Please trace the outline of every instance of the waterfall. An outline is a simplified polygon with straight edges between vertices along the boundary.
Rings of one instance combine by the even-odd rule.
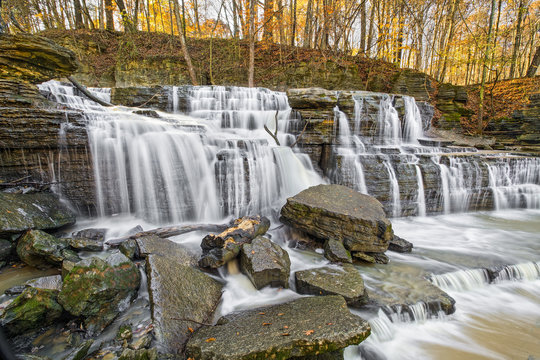
[[[432,283],[442,289],[448,291],[464,291],[478,288],[484,286],[490,282],[488,271],[485,269],[471,269],[467,270],[463,270],[437,275],[433,275],[431,278]]]
[[[105,108],[78,96],[71,87],[54,82],[50,82],[42,86],[42,90],[54,95],[58,102],[84,110],[88,123],[87,127],[96,183],[96,202],[99,215],[131,213],[155,223],[176,223],[206,220],[212,221],[231,216],[237,217],[249,214],[271,214],[272,209],[280,207],[286,198],[308,187],[323,182],[310,165],[306,166],[305,155],[295,153],[291,149],[274,146],[272,138],[263,130],[264,124],[273,129],[277,115],[279,129],[287,129],[290,111],[285,95],[264,89],[227,88],[223,87],[189,87],[187,104],[191,116],[160,113],[160,119],[133,114],[133,109],[121,107]],[[171,107],[176,112],[182,111],[178,98],[180,90],[172,88]],[[280,133],[285,142],[290,134]],[[109,91],[101,91],[102,96],[106,96]]]
[[[417,181],[418,187],[417,194],[418,212],[418,216],[425,216],[426,214],[426,205],[422,175],[420,167],[417,165],[415,165],[416,172],[417,176]]]
[[[403,96],[404,106],[405,110],[403,130],[404,138],[405,142],[409,143],[418,144],[418,140],[423,134],[423,129],[422,118],[418,107],[414,98],[409,96]]]
[[[400,216],[401,212],[401,207],[400,196],[399,185],[396,174],[390,162],[390,158],[384,162],[384,165],[388,171],[389,179],[391,185],[392,203],[392,216],[396,217]]]
[[[523,280],[532,281],[540,279],[540,263],[531,262],[525,263],[505,266],[497,275],[494,281],[497,283],[504,281],[519,281]]]

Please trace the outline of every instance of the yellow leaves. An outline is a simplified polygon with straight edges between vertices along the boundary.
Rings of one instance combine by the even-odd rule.
[[[216,338],[210,337],[212,338],[208,338],[204,341],[208,343],[216,341]]]

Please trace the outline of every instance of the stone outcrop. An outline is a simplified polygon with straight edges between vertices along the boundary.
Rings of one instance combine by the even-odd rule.
[[[381,204],[374,198],[340,185],[318,185],[303,191],[295,196],[288,199],[286,204],[281,210],[281,221],[324,241],[330,239],[341,241],[349,251],[376,252],[383,252],[387,250],[389,241],[394,237],[391,225],[385,214]]]
[[[13,194],[0,192],[0,236],[7,236],[20,233],[31,229],[52,230],[58,229],[64,226],[75,224],[75,214],[64,205],[60,201],[56,195],[49,193]]]
[[[149,240],[142,238],[137,239],[142,255],[146,254],[146,270],[148,278],[148,287],[154,331],[156,338],[163,348],[163,352],[173,354],[181,353],[192,331],[198,329],[202,323],[210,323],[221,296],[222,285],[192,265],[197,261],[185,248],[166,239],[161,239],[154,237]],[[157,248],[158,240],[162,252]]]
[[[55,78],[69,76],[77,69],[78,65],[75,55],[72,51],[58,45],[52,41],[44,37],[26,34],[17,34],[15,35],[3,34],[0,39],[0,78],[9,80],[22,81],[33,83],[40,83]]]
[[[363,280],[358,270],[353,265],[345,264],[341,267],[324,267],[299,271],[295,273],[295,279],[297,291],[302,294],[321,296],[328,295],[340,295],[344,297],[349,306],[359,307],[367,302],[367,293],[365,289]]]
[[[277,244],[273,242],[269,239],[258,235],[252,242],[243,245],[240,256],[240,266],[243,273],[246,274],[256,288],[259,289],[268,286],[288,288],[288,284],[290,271],[290,261],[288,253]]]
[[[198,359],[220,359],[224,360],[241,359],[261,359],[265,358],[286,359],[295,357],[320,355],[342,349],[350,345],[357,344],[364,340],[370,333],[370,328],[367,322],[357,316],[350,313],[343,298],[339,296],[322,296],[301,298],[287,303],[244,312],[232,315],[229,321],[222,325],[212,326],[205,326],[197,331],[187,345],[186,356]]]
[[[63,260],[76,261],[80,261],[78,257],[73,251],[69,249],[68,241],[65,239],[60,239],[40,230],[32,230],[27,232],[18,239],[17,248],[17,253],[20,259],[28,265],[39,268],[46,268],[56,266],[60,266]]]
[[[113,321],[118,314],[119,308],[125,300],[133,297],[140,284],[140,274],[136,266],[126,257],[120,253],[113,253],[105,258],[91,257],[76,263],[64,278],[62,289],[58,298],[59,303],[72,315],[84,317],[87,330],[91,333],[98,332],[102,330]]]

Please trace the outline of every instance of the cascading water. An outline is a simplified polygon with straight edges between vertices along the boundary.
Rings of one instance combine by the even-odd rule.
[[[287,197],[322,181],[303,158],[306,155],[294,153],[290,148],[272,145],[270,136],[263,130],[263,125],[275,128],[275,117],[279,118],[280,136],[283,144],[290,140],[291,134],[284,133],[291,110],[284,94],[261,89],[223,88],[191,88],[189,106],[191,117],[178,114],[160,114],[161,120],[135,114],[128,108],[107,109],[77,96],[71,87],[50,81],[40,86],[42,90],[54,95],[58,102],[83,110],[88,120],[89,139],[94,165],[98,213],[102,215],[120,213],[133,213],[155,223],[164,223],[209,220],[213,221],[225,217],[258,213],[270,214],[272,209],[280,206]],[[178,102],[174,97],[178,90],[173,88],[173,107],[177,108]],[[93,92],[105,97],[107,91]]]

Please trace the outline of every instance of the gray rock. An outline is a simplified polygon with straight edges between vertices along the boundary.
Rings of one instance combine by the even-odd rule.
[[[65,357],[64,356],[63,360],[83,360],[86,356],[90,348],[94,342],[94,341],[95,340],[91,339],[86,341],[80,345]]]
[[[60,318],[62,311],[62,307],[58,304],[57,299],[58,291],[47,289],[41,289],[30,287],[26,289],[5,308],[3,313],[0,318],[0,324],[9,335],[18,335],[50,325]]]
[[[51,275],[53,276],[48,276],[30,280],[25,283],[26,286],[32,287],[40,289],[48,289],[53,290],[60,291],[62,287],[62,279],[61,275]]]
[[[136,266],[126,257],[120,253],[113,253],[104,259],[93,257],[83,260],[75,264],[69,273],[64,277],[62,289],[58,298],[59,303],[72,315],[85,317],[85,324],[88,331],[92,333],[102,331],[118,314],[119,308],[122,302],[133,297],[140,284],[140,274]]]
[[[369,324],[361,318],[350,313],[343,298],[339,296],[324,296],[322,297],[305,297],[283,304],[248,311],[232,316],[230,321],[225,324],[216,326],[206,326],[198,330],[187,344],[186,352],[187,356],[199,359],[219,359],[223,360],[236,359],[287,359],[293,357],[320,355],[338,350],[354,344],[358,344],[370,334]]]
[[[89,229],[84,229],[74,233],[72,235],[73,238],[79,238],[93,240],[103,243],[108,229],[104,228],[87,228]]]
[[[98,240],[87,238],[80,238],[76,237],[78,238],[67,238],[68,244],[73,248],[77,250],[84,251],[102,251],[103,249],[103,242],[102,240]]]
[[[361,262],[375,264],[386,264],[389,262],[389,258],[385,254],[379,253],[373,253],[353,252],[352,255],[354,260],[357,260]]]
[[[148,277],[148,286],[154,331],[157,340],[164,348],[165,352],[175,354],[182,352],[187,341],[191,334],[190,328],[195,330],[199,328],[201,323],[207,323],[211,321],[214,312],[220,300],[222,285],[218,282],[192,266],[196,261],[184,247],[165,239],[160,239],[160,243],[168,250],[161,253],[155,252],[150,252],[152,244],[157,244],[159,238],[153,237],[149,240],[137,239],[141,254],[147,254],[147,264],[146,269]]]
[[[46,193],[20,194],[10,194],[0,192],[0,236],[6,236],[13,234],[20,233],[32,229],[51,230],[60,228],[67,225],[71,225],[75,223],[75,214],[59,201],[58,197],[52,194]]]
[[[13,252],[13,247],[14,249],[13,243],[7,240],[1,239],[0,240],[0,261],[5,260],[10,258]]]
[[[240,266],[243,273],[246,274],[256,288],[259,289],[268,286],[288,288],[288,284],[290,272],[290,261],[288,253],[278,245],[267,238],[259,236],[249,244],[245,244],[242,248],[240,258]]]
[[[316,295],[340,295],[344,297],[348,305],[358,307],[367,302],[367,294],[365,290],[363,280],[358,270],[352,265],[348,264],[344,264],[342,268],[338,269],[334,267],[325,267],[300,271],[295,273],[295,277],[297,292],[301,294]]]
[[[413,245],[412,243],[398,236],[394,235],[393,239],[390,241],[388,249],[389,250],[400,253],[409,253],[412,251]]]
[[[138,238],[135,240],[137,244],[139,256],[145,258],[150,255],[154,255],[163,256],[171,259],[175,258],[178,263],[186,265],[196,266],[197,262],[196,255],[191,253],[184,247],[170,240],[153,235]]]
[[[158,358],[158,353],[156,348],[151,348],[153,349],[140,349],[136,350],[130,349],[124,349],[120,356],[117,360],[157,360]]]
[[[133,260],[134,259],[139,256],[139,249],[136,240],[132,239],[130,239],[120,244],[119,249],[119,251],[127,257]]]
[[[340,185],[319,185],[307,189],[288,199],[286,204],[281,210],[281,220],[291,226],[323,240],[332,239],[340,241],[351,251],[374,252],[383,252],[387,250],[389,241],[394,237],[391,225],[384,212],[381,203],[374,198]]]
[[[135,114],[136,114],[148,117],[155,118],[161,118],[161,117],[155,110],[151,110],[147,109],[148,110],[137,110],[132,112]]]
[[[352,258],[350,252],[344,247],[343,243],[332,239],[330,239],[325,242],[324,247],[324,256],[329,260],[333,262],[352,263]]]
[[[67,240],[57,238],[41,230],[32,230],[25,233],[18,241],[16,250],[19,257],[25,264],[38,268],[46,268],[54,266],[59,266],[66,256],[71,257],[72,254],[64,252],[68,246]]]

